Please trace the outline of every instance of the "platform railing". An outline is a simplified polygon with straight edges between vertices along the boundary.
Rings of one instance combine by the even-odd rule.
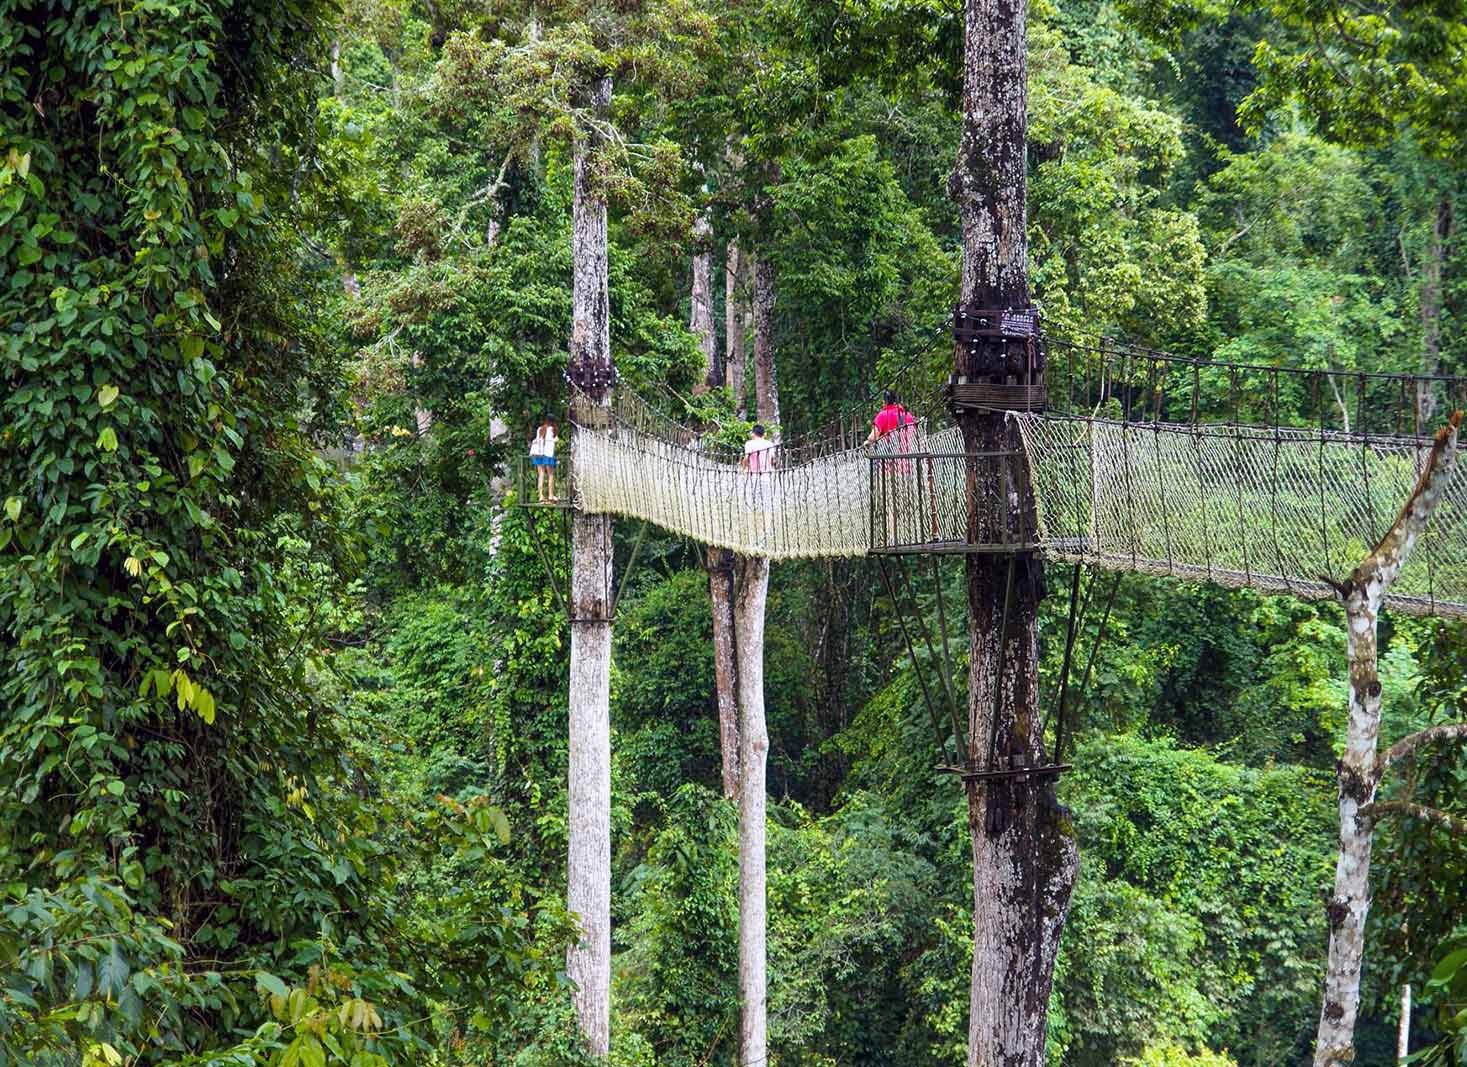
[[[1035,509],[1025,486],[1026,459],[1021,449],[965,453],[951,452],[884,453],[869,459],[870,485],[870,551],[877,553],[1001,553],[1029,551],[1039,548]]]
[[[575,505],[573,467],[570,457],[570,449],[565,449],[565,454],[556,456],[555,475],[555,501],[540,501],[538,493],[538,467],[533,464],[532,457],[525,455],[517,456],[513,464],[513,481],[515,493],[515,502],[518,506],[571,508]]]

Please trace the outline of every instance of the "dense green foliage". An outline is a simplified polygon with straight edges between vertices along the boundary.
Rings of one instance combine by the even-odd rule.
[[[8,59],[0,89],[8,119],[1,151],[4,359],[0,626],[5,720],[1,728],[0,953],[0,1062],[38,1065],[171,1059],[223,1063],[279,1054],[282,1063],[319,1063],[324,1049],[363,1064],[388,1062],[454,1025],[536,980],[541,950],[529,940],[522,888],[496,856],[504,817],[480,795],[448,804],[381,791],[364,780],[361,725],[326,702],[317,679],[333,628],[353,622],[340,608],[356,555],[342,492],[308,435],[336,414],[341,362],[318,320],[330,276],[299,241],[300,228],[331,207],[334,160],[309,150],[319,131],[305,65],[324,54],[325,9],[311,4],[195,4],[6,5],[0,29]],[[417,907],[395,856],[438,866],[452,853],[458,878],[430,907]]]
[[[945,188],[956,145],[957,5],[766,0],[748,5],[349,0],[0,3],[0,966],[0,1067],[580,1065],[563,974],[567,532],[558,512],[515,508],[514,465],[535,422],[562,414],[571,273],[569,132],[586,78],[615,75],[612,148],[595,162],[611,202],[611,343],[624,382],[681,396],[735,434],[734,397],[691,398],[703,359],[687,323],[693,216],[707,214],[717,321],[726,322],[723,261],[732,242],[773,264],[783,421],[803,430],[866,398],[883,371],[923,355],[931,388],[947,373],[941,332],[959,266],[957,218]],[[1390,6],[1373,22],[1346,8],[1051,0],[1031,5],[1031,243],[1035,292],[1051,322],[1254,363],[1349,369],[1467,369],[1467,259],[1453,229],[1460,189],[1461,11]],[[1071,704],[1080,741],[1064,788],[1085,857],[1050,1005],[1052,1063],[1211,1067],[1304,1063],[1318,1010],[1333,843],[1333,766],[1344,714],[1344,635],[1334,607],[1134,577],[1089,576]],[[968,828],[878,574],[866,560],[777,566],[767,620],[771,1058],[788,1067],[933,1067],[964,1062],[971,943]],[[732,1065],[737,1028],[735,808],[723,797],[702,551],[649,529],[618,606],[613,684],[614,1063],[628,1067]],[[1418,1046],[1462,1057],[1463,844],[1421,820],[1390,820],[1381,827],[1359,1063],[1387,1062],[1399,982],[1418,987]],[[1385,619],[1386,740],[1467,713],[1467,645],[1454,625]],[[1430,747],[1389,779],[1386,793],[1466,817],[1461,745]],[[1052,567],[1041,626],[1044,700],[1057,705],[1070,573]],[[927,607],[962,604],[961,569],[944,562],[914,576]],[[618,530],[617,575],[628,570],[636,529]],[[1317,14],[1338,15],[1336,39],[1304,32]]]

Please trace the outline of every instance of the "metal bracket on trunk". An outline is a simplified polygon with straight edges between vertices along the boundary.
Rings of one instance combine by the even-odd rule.
[[[1040,341],[1039,312],[1035,307],[989,308],[958,306],[953,314],[953,338],[960,351],[959,372],[950,378],[945,391],[950,408],[956,413],[964,411],[1041,410],[1045,409],[1044,354]]]

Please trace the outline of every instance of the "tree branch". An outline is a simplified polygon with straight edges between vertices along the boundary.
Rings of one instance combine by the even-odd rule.
[[[1377,769],[1377,779],[1392,764],[1414,754],[1415,750],[1425,745],[1441,741],[1467,739],[1467,722],[1456,722],[1432,726],[1406,736],[1390,747],[1380,758]]]
[[[1414,818],[1433,823],[1451,833],[1467,836],[1467,820],[1440,810],[1423,805],[1404,801],[1389,801],[1372,803],[1361,808],[1358,814],[1363,818],[1374,822],[1387,815],[1397,815],[1408,818]]]
[[[1352,575],[1349,584],[1369,598],[1382,596],[1409,557],[1416,540],[1425,528],[1450,479],[1455,462],[1457,439],[1463,412],[1454,411],[1447,424],[1438,431],[1415,488],[1389,530]]]

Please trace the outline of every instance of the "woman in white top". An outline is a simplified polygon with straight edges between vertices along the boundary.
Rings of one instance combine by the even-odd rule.
[[[555,451],[557,442],[555,421],[547,416],[543,423],[537,430],[530,447],[531,462],[536,469],[538,477],[538,503],[556,502],[555,487],[556,460]]]

